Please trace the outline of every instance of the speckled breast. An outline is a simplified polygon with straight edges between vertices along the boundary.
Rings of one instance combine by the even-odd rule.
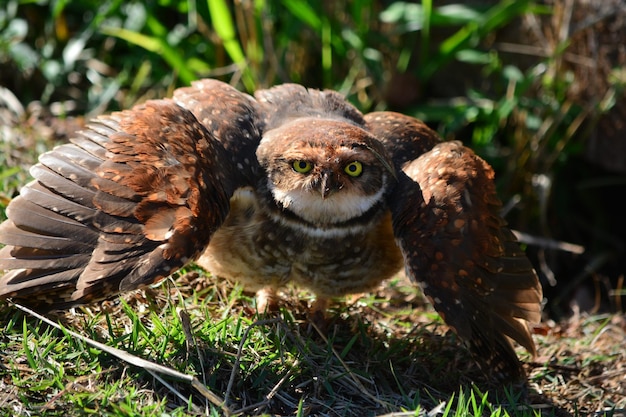
[[[209,246],[197,263],[217,276],[241,283],[247,290],[257,291],[263,288],[279,288],[289,283],[308,288],[320,297],[326,298],[368,291],[397,272],[403,265],[402,256],[394,240],[389,212],[385,211],[376,216],[345,228],[312,229],[296,220],[280,217],[266,208],[251,189],[240,189],[231,200],[231,210],[224,224],[214,235]]]

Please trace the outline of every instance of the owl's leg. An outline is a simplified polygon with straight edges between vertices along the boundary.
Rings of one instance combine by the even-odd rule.
[[[329,299],[325,297],[319,297],[319,295],[311,305],[310,310],[310,315],[315,318],[319,317],[321,319],[325,319],[326,315],[326,311],[329,304]]]
[[[274,312],[278,310],[279,302],[279,297],[277,293],[276,288],[272,287],[264,287],[259,290],[255,293],[256,308],[258,313],[263,313]]]
[[[329,326],[328,318],[326,313],[330,302],[329,298],[325,297],[322,297],[318,295],[315,300],[311,304],[308,313],[308,321],[314,325],[319,332],[326,333]]]

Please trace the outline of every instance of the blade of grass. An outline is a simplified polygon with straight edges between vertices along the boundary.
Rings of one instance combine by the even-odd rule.
[[[426,80],[430,78],[438,68],[451,61],[460,50],[471,47],[477,43],[481,38],[507,23],[516,17],[533,10],[531,0],[507,0],[499,3],[489,9],[476,20],[467,24],[451,36],[441,43],[438,53],[427,62],[424,62],[424,66],[421,72],[421,77]]]
[[[341,364],[342,366],[351,378],[356,387],[374,402],[383,406],[383,407],[387,407],[390,405],[388,403],[373,395],[363,385],[359,379],[352,371],[348,366],[341,356],[336,350],[329,342],[327,337],[315,323],[314,321],[309,322],[311,325],[326,344],[328,344],[331,349],[333,354]],[[330,393],[332,391],[332,387],[327,387]]]
[[[99,342],[74,332],[38,313],[20,304],[14,303],[13,305],[19,309],[57,329],[58,329],[82,341],[132,365],[142,368],[148,372],[164,384],[168,388],[173,389],[173,387],[165,382],[158,374],[162,374],[189,383],[202,395],[223,411],[227,416],[231,414],[230,410],[224,405],[224,400],[200,383],[200,381],[195,377],[133,355],[125,351]],[[28,349],[27,342],[27,328],[26,321],[24,321],[23,334],[23,339],[27,357],[29,364],[33,369],[37,369],[32,352]],[[172,391],[179,395],[178,391]],[[181,397],[186,401],[186,397]]]
[[[187,67],[184,57],[168,44],[166,40],[161,38],[153,37],[122,28],[106,26],[100,29],[101,33],[121,39],[138,46],[148,51],[160,54],[163,58],[171,67],[177,71],[179,77],[184,84],[189,84],[197,78]]]
[[[322,21],[320,17],[316,14],[315,10],[311,7],[309,3],[303,0],[285,0],[281,2],[295,17],[303,22],[318,32],[322,30]]]
[[[332,82],[332,57],[333,53],[332,42],[332,29],[330,23],[328,19],[323,19],[323,23],[321,31],[322,43],[322,63],[323,77],[325,86],[331,87]]]
[[[207,0],[207,3],[215,31],[222,41],[225,49],[233,62],[238,65],[242,73],[242,80],[246,88],[251,91],[255,90],[256,84],[248,67],[246,57],[240,44],[237,38],[237,34],[233,19],[227,3],[223,0]]]
[[[37,369],[37,364],[34,358],[33,353],[28,345],[28,328],[27,323],[25,318],[23,322],[22,337],[22,341],[23,347],[29,366],[33,369]]]
[[[429,59],[429,48],[431,47],[430,30],[433,9],[433,5],[431,0],[422,0],[422,23],[421,36],[420,59],[420,63],[427,63]]]

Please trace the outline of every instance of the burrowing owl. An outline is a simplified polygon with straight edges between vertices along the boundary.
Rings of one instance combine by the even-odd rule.
[[[440,142],[436,134],[416,119],[392,112],[361,113],[336,92],[312,90],[291,83],[259,91],[252,97],[216,80],[203,80],[175,91],[172,99],[150,101],[131,109],[95,119],[70,142],[42,155],[31,171],[34,178],[7,207],[8,220],[0,226],[0,269],[9,270],[0,280],[0,295],[41,310],[61,309],[102,299],[155,282],[195,259],[216,275],[239,281],[250,289],[271,293],[289,282],[308,288],[321,299],[370,290],[404,267],[409,277],[418,283],[446,322],[464,339],[484,367],[499,376],[522,377],[523,372],[509,338],[535,352],[527,322],[539,321],[542,292],[534,270],[499,214],[500,204],[495,192],[492,168],[459,142]]]

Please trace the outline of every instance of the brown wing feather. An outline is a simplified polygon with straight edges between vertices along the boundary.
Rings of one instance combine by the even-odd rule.
[[[382,141],[386,148],[391,154],[392,160],[397,167],[401,167],[406,163],[412,161],[418,157],[431,149],[441,141],[438,135],[421,121],[417,119],[395,112],[372,112],[364,116],[367,128],[369,130]]]
[[[238,182],[245,182],[250,185],[254,184],[260,171],[256,155],[256,149],[261,138],[262,121],[258,113],[258,104],[252,97],[237,90],[231,86],[213,79],[204,79],[193,82],[191,87],[180,88],[174,91],[173,99],[183,107],[189,109],[211,134],[221,142],[230,157],[230,161],[236,169],[235,174]]]
[[[255,96],[262,111],[262,116],[265,130],[271,130],[279,127],[291,119],[302,117],[318,117],[328,119],[338,119],[351,122],[359,126],[364,126],[364,120],[362,114],[339,93],[331,90],[322,90],[308,89],[301,85],[289,83],[275,86],[268,89],[255,91]]]
[[[541,288],[532,266],[499,213],[501,205],[496,195],[493,170],[488,164],[458,142],[436,143],[433,139],[436,135],[422,124],[414,122],[406,116],[393,115],[390,122],[381,114],[367,117],[369,127],[380,135],[385,134],[385,126],[396,125],[391,131],[394,136],[384,139],[403,169],[396,188],[390,197],[389,203],[392,210],[395,236],[403,252],[407,272],[412,279],[420,283],[425,293],[446,322],[469,344],[470,349],[489,374],[505,379],[521,379],[523,372],[509,339],[513,339],[534,354],[535,348],[526,322],[540,321]],[[413,150],[400,138],[411,138]],[[407,152],[416,158],[406,161],[403,156]]]
[[[229,92],[230,86],[218,83],[210,90],[191,87],[175,94],[180,100],[159,100],[94,120],[76,139],[41,156],[40,161],[31,171],[35,178],[7,208],[8,219],[0,227],[0,242],[6,245],[0,252],[0,268],[9,270],[0,280],[0,298],[10,297],[41,310],[58,309],[112,297],[119,292],[144,286],[166,276],[199,254],[207,245],[213,232],[221,225],[228,211],[229,199],[237,185],[237,157],[224,148],[218,135],[236,140],[237,134],[250,142],[258,142],[259,134],[254,125],[256,114],[249,97],[241,94],[225,104],[222,100],[223,91]],[[215,117],[212,123],[222,122],[221,126],[205,127],[192,112],[202,115],[212,106],[217,114],[221,108],[230,117],[226,120]],[[179,97],[198,97],[190,112],[181,106],[194,104]],[[236,110],[231,105],[235,102],[241,104]]]

